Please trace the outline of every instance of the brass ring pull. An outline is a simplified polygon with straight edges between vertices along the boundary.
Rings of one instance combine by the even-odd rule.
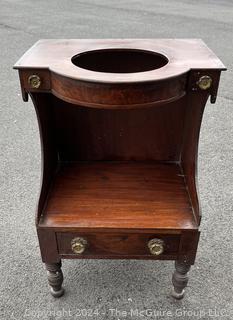
[[[200,77],[198,81],[197,80],[197,85],[198,85],[200,89],[205,90],[209,89],[211,87],[212,83],[212,78],[209,76],[205,75],[201,77]]]
[[[164,251],[164,242],[163,240],[154,238],[155,239],[151,239],[148,243],[148,247],[150,251],[150,253],[153,255],[157,255],[155,256],[161,255]]]
[[[33,88],[37,89],[39,88],[41,84],[41,80],[39,76],[37,75],[31,75],[30,77],[29,75],[28,81],[29,85]]]
[[[87,242],[84,238],[78,237],[73,239],[72,239],[71,243],[71,247],[72,251],[76,254],[82,254],[85,250],[87,246]]]

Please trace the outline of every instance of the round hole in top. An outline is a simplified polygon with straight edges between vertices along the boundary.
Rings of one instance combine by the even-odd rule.
[[[163,55],[155,52],[143,50],[135,49],[103,49],[99,50],[96,50],[84,52],[74,56],[71,60],[73,64],[81,68],[97,72],[114,73],[128,73],[143,72],[152,70],[157,69],[162,67],[168,63],[168,59]]]

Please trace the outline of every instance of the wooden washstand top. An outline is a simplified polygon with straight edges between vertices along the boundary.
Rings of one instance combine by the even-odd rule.
[[[111,39],[85,40],[81,39],[63,40],[47,40],[39,40],[35,45],[24,54],[14,67],[21,72],[21,82],[23,93],[34,91],[50,91],[59,98],[68,102],[85,106],[99,108],[133,108],[151,106],[176,100],[185,95],[188,81],[187,75],[190,70],[200,70],[219,71],[227,69],[213,52],[199,39],[124,39]],[[34,88],[30,83],[30,76],[36,74],[40,80],[40,87]],[[216,89],[219,83],[214,83],[211,89]]]
[[[48,69],[53,72],[73,79],[89,81],[113,83],[140,82],[158,80],[170,78],[189,71],[191,69],[220,69],[224,71],[225,67],[212,51],[199,39],[150,39],[146,40],[136,39],[107,39],[99,40],[74,39],[70,40],[40,40],[29,50],[25,53],[19,61],[15,64],[14,68],[18,69],[25,68],[31,68]],[[168,61],[165,65],[158,69],[154,69],[147,71],[129,73],[125,72],[112,72],[110,77],[108,72],[98,72],[85,69],[77,66],[71,61],[72,57],[76,56],[85,52],[95,50],[102,50],[121,49],[142,50],[151,53],[158,53],[166,57]],[[121,64],[123,61],[115,61],[116,64]]]

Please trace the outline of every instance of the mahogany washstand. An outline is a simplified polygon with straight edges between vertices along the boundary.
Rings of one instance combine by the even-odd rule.
[[[201,40],[143,39],[108,40],[40,40],[13,67],[19,71],[23,98],[25,102],[30,94],[36,110],[40,130],[42,153],[42,182],[36,217],[36,223],[42,258],[48,271],[48,279],[53,297],[60,297],[63,293],[62,282],[61,259],[72,259],[89,258],[175,260],[175,270],[172,280],[174,288],[171,295],[176,298],[182,298],[188,280],[187,273],[195,260],[199,236],[199,227],[201,214],[198,201],[196,171],[199,132],[204,108],[209,96],[212,103],[216,100],[220,74],[225,68],[221,62],[206,46]]]

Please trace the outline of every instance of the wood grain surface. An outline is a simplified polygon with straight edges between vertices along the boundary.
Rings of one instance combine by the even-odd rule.
[[[103,228],[126,229],[124,228],[147,229],[196,229],[196,225],[188,195],[182,174],[179,165],[173,164],[159,164],[151,162],[92,162],[88,163],[69,163],[62,165],[54,181],[53,186],[49,194],[46,208],[39,224],[40,226],[47,227]]]

